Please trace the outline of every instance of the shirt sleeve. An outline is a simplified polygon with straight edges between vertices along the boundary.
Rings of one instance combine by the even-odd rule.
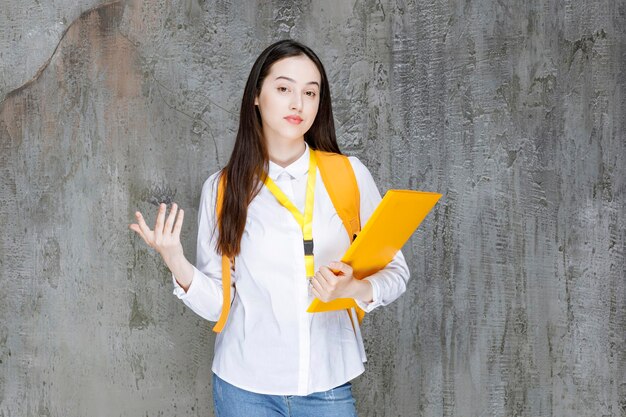
[[[210,321],[218,321],[222,309],[223,297],[221,255],[217,252],[216,247],[218,230],[215,226],[216,222],[215,204],[217,192],[217,183],[219,179],[219,171],[208,178],[203,185],[198,214],[198,230],[196,263],[191,284],[186,292],[178,283],[172,273],[174,288],[173,293],[198,315]],[[234,296],[234,286],[235,278],[234,271],[231,264],[231,303]]]
[[[355,300],[358,306],[366,312],[370,312],[378,306],[384,306],[389,304],[395,300],[406,291],[406,285],[410,277],[410,271],[401,250],[399,250],[391,261],[381,270],[363,279],[371,283],[373,291],[373,300],[369,303],[363,302],[359,300]],[[359,188],[360,196],[360,215],[361,227],[364,226],[382,199],[381,195],[369,170],[358,158],[350,156],[349,159],[353,167]]]

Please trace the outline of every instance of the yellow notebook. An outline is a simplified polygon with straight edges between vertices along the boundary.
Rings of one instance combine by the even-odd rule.
[[[362,279],[384,268],[393,258],[414,232],[442,195],[437,193],[406,190],[389,190],[340,261],[352,266],[355,278]],[[319,312],[349,308],[358,306],[352,298],[341,298],[325,303],[315,298],[306,312]]]

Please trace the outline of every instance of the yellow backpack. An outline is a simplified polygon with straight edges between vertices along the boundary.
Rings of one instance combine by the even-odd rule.
[[[360,195],[355,175],[347,156],[339,154],[310,149],[315,155],[321,177],[335,209],[340,217],[349,236],[350,242],[354,240],[361,229],[360,220]],[[212,330],[217,333],[221,332],[224,327],[230,311],[231,261],[224,254],[222,262],[223,307],[218,321]],[[217,198],[217,207],[218,219],[222,207],[224,188],[224,176],[218,185]],[[360,324],[366,312],[356,306],[356,312]],[[347,311],[352,322],[352,317],[349,310]]]

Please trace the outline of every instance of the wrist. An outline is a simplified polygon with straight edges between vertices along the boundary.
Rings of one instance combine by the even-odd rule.
[[[161,253],[163,260],[170,269],[175,269],[175,265],[179,265],[185,261],[186,259],[181,247],[179,249],[168,252]]]
[[[182,287],[185,292],[187,292],[193,279],[194,271],[194,267],[184,256],[181,249],[181,251],[166,255],[162,255],[164,261],[170,270],[179,286]]]
[[[373,301],[373,288],[371,283],[367,279],[359,280],[355,278],[352,284],[352,295],[349,297],[362,302],[369,303]]]

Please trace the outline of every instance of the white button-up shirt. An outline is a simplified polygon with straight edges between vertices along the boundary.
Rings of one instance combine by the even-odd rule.
[[[227,382],[248,391],[276,395],[305,395],[334,388],[354,378],[363,372],[366,359],[363,343],[355,312],[351,309],[355,330],[346,310],[316,313],[306,313],[313,298],[306,278],[302,230],[292,215],[264,186],[248,207],[247,219],[241,243],[241,253],[236,257],[231,282],[231,309],[226,325],[216,338],[212,371]],[[218,321],[222,307],[221,257],[216,251],[215,206],[218,172],[208,178],[203,186],[198,217],[197,259],[192,281],[186,293],[174,280],[174,294],[196,313],[209,321]],[[313,229],[315,270],[341,258],[350,245],[347,232],[330,199],[318,170],[314,198]],[[410,271],[400,250],[385,268],[366,278],[373,286],[373,301],[356,303],[367,312],[396,300],[405,290]],[[286,168],[269,161],[269,175],[300,211],[304,210],[307,177],[309,162],[309,148],[307,144],[304,154]],[[356,157],[349,157],[359,186],[361,226],[365,224],[380,201],[381,196],[369,171]]]

